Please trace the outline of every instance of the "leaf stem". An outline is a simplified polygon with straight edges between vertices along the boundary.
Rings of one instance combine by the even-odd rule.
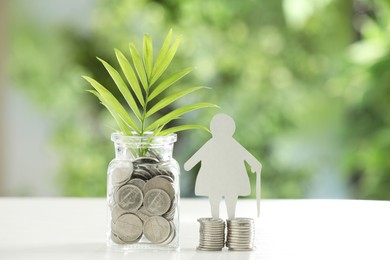
[[[147,111],[148,113],[147,108],[149,100],[149,87],[151,86],[147,86],[145,89],[145,104],[143,108],[141,120],[141,135],[144,135],[145,126],[145,122]]]

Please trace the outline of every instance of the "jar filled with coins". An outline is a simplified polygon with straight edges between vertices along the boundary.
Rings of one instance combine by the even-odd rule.
[[[110,163],[108,169],[107,190],[108,212],[108,230],[107,238],[109,246],[125,250],[130,249],[167,249],[176,250],[179,246],[179,165],[172,157],[173,146],[177,138],[176,134],[165,136],[153,136],[149,134],[141,136],[124,136],[118,133],[113,133],[111,138],[115,145],[115,158]]]

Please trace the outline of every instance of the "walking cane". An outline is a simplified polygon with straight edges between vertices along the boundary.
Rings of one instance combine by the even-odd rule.
[[[261,190],[261,166],[260,169],[257,173],[256,171],[256,192],[257,208],[257,216],[259,219],[260,211],[260,206]]]

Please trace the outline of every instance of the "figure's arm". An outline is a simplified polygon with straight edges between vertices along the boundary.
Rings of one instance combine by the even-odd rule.
[[[193,167],[201,161],[203,151],[205,144],[186,161],[184,165],[184,169],[187,171],[191,170]]]
[[[256,173],[260,173],[262,168],[262,165],[253,155],[243,148],[244,152],[245,150],[244,160],[248,163],[251,168],[252,172]]]

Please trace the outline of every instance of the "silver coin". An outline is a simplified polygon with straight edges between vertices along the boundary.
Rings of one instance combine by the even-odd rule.
[[[154,177],[148,181],[146,183],[144,187],[143,192],[146,194],[149,190],[156,189],[160,189],[165,191],[169,196],[171,200],[175,197],[175,189],[173,183],[168,180],[160,176],[155,176],[157,177]]]
[[[253,246],[254,240],[255,239],[238,238],[229,238],[226,242],[228,243],[226,244],[239,245],[240,245],[248,247]]]
[[[135,214],[144,222],[146,222],[149,218],[153,216],[153,215],[148,212],[145,208],[143,205],[140,209],[139,208]]]
[[[150,179],[152,178],[160,175],[160,172],[156,169],[155,165],[151,164],[143,164],[139,165],[139,170],[147,172],[150,177]]]
[[[217,246],[223,247],[224,245],[224,241],[223,237],[219,238],[216,238],[212,240],[210,239],[211,240],[201,239],[199,241],[199,245],[203,246],[214,247],[219,247]]]
[[[241,229],[233,230],[232,226],[231,228],[230,226],[230,231],[229,229],[228,233],[234,235],[238,235],[253,234],[254,230],[255,229]]]
[[[223,247],[224,249],[224,244],[213,246],[209,246],[211,245],[205,244],[203,245],[199,244],[198,248],[202,250],[206,250],[217,251],[222,250]]]
[[[204,230],[200,229],[200,233],[210,236],[218,236],[224,233],[221,232],[224,232],[224,229],[217,229],[211,230],[205,229],[207,230],[203,229]]]
[[[171,200],[168,195],[164,190],[160,189],[152,189],[147,192],[146,193],[144,199],[144,206],[145,208],[150,214],[155,215],[162,215],[168,211],[171,206]]]
[[[158,167],[160,175],[161,176],[168,176],[172,178],[174,181],[175,177],[175,176],[173,172],[177,172],[179,170],[171,170],[166,168],[168,167],[162,166],[160,167]]]
[[[229,219],[226,221],[228,225],[229,224],[254,224],[254,220],[251,218],[232,218],[234,219]]]
[[[134,178],[132,179],[127,183],[130,184],[137,186],[142,191],[144,186],[146,182],[143,180],[139,178]]]
[[[229,248],[230,251],[253,251],[254,249],[254,247],[250,248]]]
[[[144,169],[140,168],[135,168],[137,169],[134,169],[133,175],[135,178],[139,178],[145,180],[145,181],[150,179],[154,176],[150,174],[150,172]]]
[[[200,243],[199,246],[200,248],[207,249],[213,249],[220,250],[224,247],[224,243],[223,243],[212,245],[208,243]]]
[[[111,170],[111,180],[113,185],[116,186],[123,184],[129,180],[133,171],[133,165],[134,164],[130,163],[126,166],[128,167],[117,167]]]
[[[174,183],[174,179],[169,176],[165,175],[160,175],[157,177],[162,178],[168,180],[169,182]]]
[[[111,220],[115,223],[120,216],[127,213],[126,211],[121,208],[118,204],[115,204],[111,209]]]
[[[198,220],[196,221],[207,224],[212,224],[217,223],[225,225],[225,224],[224,220],[220,218],[216,219],[212,218],[198,218],[200,219],[196,219]]]
[[[162,216],[168,220],[173,220],[176,212],[177,203],[176,205],[176,199],[174,198],[171,202],[171,206],[167,212],[162,215]]]
[[[198,246],[197,249],[197,250],[202,251],[220,251],[223,249],[221,248],[211,248]]]
[[[146,221],[144,225],[144,234],[147,239],[153,243],[161,243],[167,240],[168,239],[171,232],[171,226],[169,222],[164,218],[160,216],[153,216]]]
[[[133,162],[135,164],[154,164],[159,162],[160,161],[156,158],[152,157],[140,157],[136,158]]]
[[[159,163],[157,164],[148,164],[138,166],[141,167],[144,169],[145,169],[151,173],[151,175],[156,176],[168,176],[172,178],[173,179],[175,179],[173,172],[178,172],[179,169],[177,169],[173,167],[169,164],[165,163]]]
[[[166,175],[164,168],[161,168],[161,164],[142,164],[144,165],[139,165],[138,168],[148,172],[150,174],[152,178],[158,176],[165,176],[170,177]]]
[[[248,245],[248,246],[255,241],[253,239],[239,238],[228,238],[230,239],[226,242],[229,242],[231,244],[235,244],[240,245],[240,244],[244,245]]]
[[[126,213],[128,214],[121,215],[114,224],[114,222],[111,223],[112,232],[117,235],[118,238],[126,243],[131,243],[136,241],[139,239],[143,232],[143,226],[142,221],[135,215],[130,213]]]
[[[176,235],[176,230],[175,226],[173,222],[169,222],[170,226],[170,233],[168,237],[165,241],[162,242],[162,244],[168,244],[172,242]]]
[[[131,184],[127,184],[119,188],[115,194],[115,200],[122,209],[129,211],[135,211],[142,205],[143,199],[143,194],[141,190],[136,186]]]
[[[248,240],[252,238],[254,233],[255,232],[240,232],[242,233],[237,234],[239,233],[228,233],[228,237],[233,238],[242,239],[246,239],[244,240],[248,239]]]
[[[213,240],[215,238],[224,237],[223,231],[225,230],[220,230],[222,231],[218,231],[218,234],[209,233],[205,232],[199,232],[203,235],[205,236],[200,239],[204,240]]]
[[[118,237],[115,233],[111,232],[111,237],[110,235],[111,240],[117,244],[125,244],[125,242]]]

